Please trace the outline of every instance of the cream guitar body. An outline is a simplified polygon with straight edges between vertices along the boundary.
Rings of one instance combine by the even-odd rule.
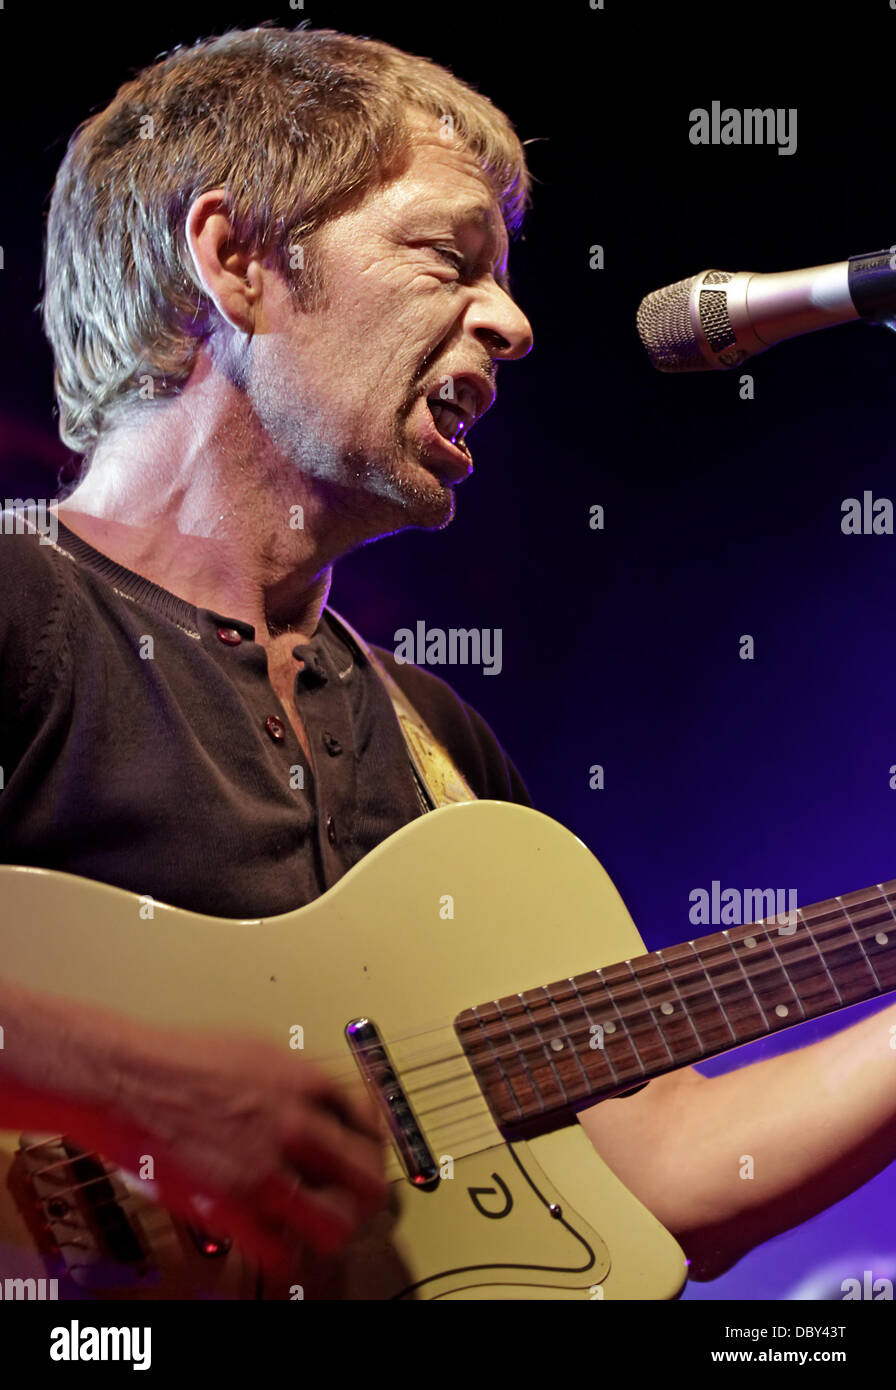
[[[609,1171],[572,1115],[546,1132],[507,1141],[453,1025],[458,1014],[485,1002],[643,954],[643,944],[609,877],[580,841],[546,816],[514,805],[479,801],[434,811],[407,826],[367,856],[326,895],[297,912],[255,922],[216,919],[147,903],[124,891],[45,870],[0,868],[0,974],[24,985],[107,1007],[148,1023],[208,1030],[230,1040],[249,1033],[321,1063],[346,1082],[366,1081],[397,1127],[389,1156],[390,1204],[324,1280],[303,1265],[302,1287],[270,1288],[238,1248],[204,1251],[201,1241],[123,1176],[43,1138],[0,1133],[0,1279],[57,1278],[58,1298],[159,1298],[556,1299],[667,1299],[677,1297],[687,1277],[684,1257],[675,1240]],[[562,1039],[545,1042],[545,1067]]]

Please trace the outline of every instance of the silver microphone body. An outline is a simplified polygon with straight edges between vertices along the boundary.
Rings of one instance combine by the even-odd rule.
[[[665,372],[727,370],[781,342],[800,335],[860,319],[884,323],[896,316],[896,268],[892,251],[881,251],[834,263],[778,273],[729,272],[709,270],[649,294],[642,300],[637,313],[637,329],[654,367]]]

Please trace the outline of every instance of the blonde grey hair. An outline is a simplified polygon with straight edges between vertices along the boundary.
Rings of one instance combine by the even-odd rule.
[[[47,222],[42,321],[56,360],[54,379],[61,439],[75,452],[89,456],[110,421],[142,398],[175,394],[189,377],[199,346],[214,328],[213,306],[202,289],[186,245],[184,219],[197,195],[223,186],[237,239],[271,260],[288,281],[297,304],[312,307],[321,300],[322,282],[314,257],[315,235],[326,221],[353,204],[397,168],[412,141],[408,123],[415,109],[437,118],[477,160],[493,189],[510,235],[515,237],[531,199],[524,150],[508,118],[484,96],[429,59],[409,55],[385,43],[326,30],[262,28],[237,30],[175,50],[122,86],[110,104],[76,130],[57,174]],[[300,243],[303,257],[297,272],[294,248]]]

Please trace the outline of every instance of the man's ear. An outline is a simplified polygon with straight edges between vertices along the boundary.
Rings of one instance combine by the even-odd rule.
[[[198,277],[205,291],[225,320],[239,331],[250,334],[254,327],[256,311],[262,292],[262,274],[261,263],[255,254],[235,241],[226,202],[226,190],[220,188],[207,191],[197,197],[189,208],[185,226],[186,242]]]

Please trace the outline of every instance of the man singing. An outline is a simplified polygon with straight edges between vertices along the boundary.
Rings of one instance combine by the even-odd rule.
[[[324,892],[376,845],[427,808],[382,673],[395,680],[474,796],[530,803],[523,783],[483,720],[436,677],[369,648],[326,607],[333,565],[356,547],[404,528],[444,529],[454,515],[455,489],[472,471],[468,432],[494,401],[497,366],[528,354],[533,330],[508,290],[507,253],[530,199],[524,151],[506,116],[443,68],[380,43],[324,31],[258,28],[179,49],[131,81],[75,134],[57,177],[48,220],[44,322],[54,352],[61,438],[84,459],[77,484],[59,504],[55,546],[32,534],[0,536],[0,640],[5,788],[0,796],[3,861],[58,869],[222,918],[267,916],[298,908]],[[0,1127],[66,1132],[133,1171],[142,1152],[156,1154],[162,1200],[187,1217],[228,1232],[277,1269],[299,1242],[324,1255],[343,1249],[386,1200],[382,1137],[371,1106],[337,1086],[316,1063],[259,1043],[139,1029],[121,1017],[0,982]],[[879,1172],[896,1153],[892,1071],[879,1060],[888,1024],[881,1013],[822,1043],[710,1080],[688,1067],[579,1116],[604,1159],[682,1244],[697,1278],[714,1278],[759,1242],[808,1218]],[[753,1154],[758,1181],[739,1180],[738,1157]]]

